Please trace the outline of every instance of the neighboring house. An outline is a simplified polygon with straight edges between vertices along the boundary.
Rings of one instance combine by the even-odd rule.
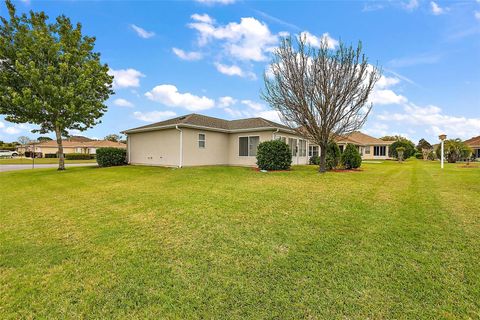
[[[156,165],[177,167],[207,165],[222,165],[255,166],[257,147],[260,142],[276,139],[282,140],[289,145],[292,151],[292,164],[308,164],[309,156],[318,155],[319,150],[318,146],[312,144],[289,127],[261,118],[253,118],[234,120],[227,120],[196,114],[187,115],[140,127],[127,130],[121,133],[127,134],[128,158],[129,164]],[[368,159],[386,159],[388,155],[388,146],[392,142],[385,142],[360,133],[354,133],[350,142],[369,150]],[[341,140],[340,145],[346,141]],[[374,153],[379,155],[374,157]]]
[[[70,138],[62,140],[63,150],[64,154],[74,153],[95,154],[97,149],[104,147],[126,148],[126,144],[118,142],[114,142],[106,140],[94,140],[84,137],[75,136]],[[20,153],[25,153],[25,151],[33,151],[42,155],[44,158],[46,154],[57,154],[58,148],[56,140],[52,140],[50,141],[46,141],[39,143],[21,146],[16,149]]]
[[[341,151],[343,151],[344,146],[348,143],[354,144],[358,149],[364,160],[371,160],[376,159],[383,160],[390,159],[389,155],[389,151],[390,145],[394,143],[394,141],[386,141],[379,139],[373,137],[360,132],[353,132],[353,133],[344,138],[340,138],[336,141],[339,146]]]
[[[473,156],[476,158],[480,158],[480,136],[476,136],[478,137],[474,137],[465,141],[465,144],[469,146],[473,151]]]

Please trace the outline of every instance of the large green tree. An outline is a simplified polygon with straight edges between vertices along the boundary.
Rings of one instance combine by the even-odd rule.
[[[100,62],[100,54],[94,51],[95,38],[82,35],[82,26],[78,22],[74,27],[68,18],[62,15],[51,22],[45,12],[32,12],[18,16],[11,1],[7,0],[8,17],[0,17],[0,114],[4,114],[7,121],[18,123],[30,123],[40,126],[32,132],[44,133],[55,132],[59,153],[59,170],[65,170],[62,137],[71,129],[83,131],[98,124],[107,107],[104,103],[112,93],[112,78],[108,73],[108,66]]]

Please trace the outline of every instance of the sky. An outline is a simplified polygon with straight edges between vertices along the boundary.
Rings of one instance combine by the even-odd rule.
[[[439,133],[446,133],[448,137],[465,139],[480,135],[480,0],[464,1],[429,1],[415,0],[393,1],[249,1],[242,0],[152,1],[54,1],[26,0],[14,2],[19,12],[33,11],[45,11],[51,19],[63,14],[82,24],[84,34],[97,37],[95,50],[101,53],[102,63],[107,63],[114,78],[114,93],[106,103],[108,109],[98,125],[84,132],[70,132],[98,139],[127,129],[193,112],[228,119],[260,116],[279,122],[278,115],[259,97],[264,85],[263,74],[271,61],[271,54],[283,36],[289,34],[294,37],[304,34],[312,46],[316,46],[324,38],[333,49],[341,42],[356,45],[360,40],[370,63],[379,65],[384,72],[371,97],[373,109],[362,131],[376,137],[399,134],[416,141],[423,137],[432,142],[437,142]],[[30,132],[35,126],[31,124],[11,124],[0,115],[0,141],[14,141],[22,134],[35,139],[38,135]],[[5,4],[0,3],[0,16],[6,16]]]

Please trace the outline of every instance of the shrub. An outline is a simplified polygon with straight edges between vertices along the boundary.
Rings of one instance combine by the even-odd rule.
[[[320,163],[320,157],[318,156],[311,156],[309,160],[309,163],[312,165],[319,165]]]
[[[126,163],[126,149],[109,147],[105,148],[100,148],[96,150],[96,158],[97,162],[100,167],[105,167],[125,165]]]
[[[345,169],[350,169],[359,168],[361,165],[362,161],[361,156],[359,152],[356,147],[352,144],[347,144],[341,156],[341,162]]]
[[[289,147],[286,143],[279,140],[271,140],[263,142],[258,145],[257,154],[257,164],[260,169],[265,170],[286,170],[290,168],[292,160],[292,155]]]
[[[427,159],[433,161],[437,159],[437,156],[435,152],[434,151],[430,151],[428,154]]]
[[[68,160],[89,160],[94,158],[94,156],[90,154],[80,153],[68,153],[66,154],[65,155],[65,159]]]
[[[461,140],[459,139],[450,139],[444,141],[444,155],[446,159],[450,163],[455,163],[460,160],[464,160],[470,157],[472,153],[472,149]],[[438,158],[441,159],[441,146],[440,143],[435,151]]]
[[[397,147],[396,149],[397,157],[398,161],[402,162],[404,159],[404,153],[406,148],[401,146],[402,147]]]
[[[425,159],[423,157],[423,153],[421,152],[416,152],[415,154],[415,158],[418,159]]]
[[[397,148],[401,147],[405,148],[403,154],[403,159],[407,159],[415,155],[416,151],[416,148],[413,142],[404,138],[402,140],[398,140],[396,141],[392,144],[391,145],[389,149],[389,156],[394,158],[398,158],[397,149]]]
[[[326,163],[326,169],[329,170],[335,169],[339,164],[341,155],[340,149],[336,143],[334,142],[329,142],[327,146]]]
[[[45,154],[44,157],[47,158],[57,158],[57,154]]]

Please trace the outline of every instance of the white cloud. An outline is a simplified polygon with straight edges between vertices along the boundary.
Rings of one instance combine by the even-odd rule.
[[[130,108],[134,107],[133,103],[125,99],[121,98],[118,98],[114,100],[113,103],[115,106],[123,107],[127,107]]]
[[[256,79],[256,75],[252,72],[246,72],[242,70],[239,66],[235,65],[226,65],[219,63],[215,63],[216,68],[220,73],[231,76],[247,77],[254,80]]]
[[[150,91],[144,94],[147,98],[153,101],[159,102],[165,105],[172,107],[182,107],[188,110],[195,111],[204,110],[212,108],[215,104],[214,100],[211,99],[205,96],[200,97],[189,93],[180,93],[176,86],[168,84],[163,84],[155,87]]]
[[[305,31],[300,34],[300,37],[305,39],[307,43],[313,47],[320,47],[322,41],[326,42],[329,49],[333,49],[339,45],[339,41],[333,38],[328,34],[330,33],[323,33],[322,36],[318,37],[312,34],[307,31]]]
[[[419,7],[419,3],[418,0],[411,0],[405,3],[403,3],[403,7],[408,10],[410,10],[410,11],[415,9]]]
[[[226,108],[231,106],[237,103],[237,100],[232,97],[228,96],[223,96],[225,97],[220,97],[218,100],[218,106],[222,108]]]
[[[193,61],[202,59],[202,54],[199,52],[191,51],[193,52],[186,52],[183,50],[176,48],[172,48],[173,53],[183,60]]]
[[[4,123],[0,121],[0,129],[4,128],[5,126],[5,124]]]
[[[474,17],[478,20],[480,20],[480,11],[474,11]]]
[[[261,111],[265,109],[265,105],[264,105],[260,103],[249,100],[242,100],[241,103],[256,111]]]
[[[381,105],[402,104],[408,102],[407,98],[401,95],[397,94],[393,91],[389,89],[384,89],[380,90],[376,89],[372,92],[370,99],[369,99],[371,103]]]
[[[110,69],[108,73],[113,76],[114,76],[113,85],[114,88],[118,88],[139,87],[140,85],[140,78],[146,76],[140,72],[131,68],[127,69],[122,69],[116,70]]]
[[[275,121],[273,122],[281,123],[281,118],[279,112],[274,110],[265,110],[267,111],[262,111],[256,114],[256,116],[264,118],[268,120]]]
[[[440,15],[445,13],[446,9],[440,7],[436,2],[432,1],[430,3],[432,13],[435,15]]]
[[[163,120],[172,117],[176,116],[176,113],[172,111],[152,111],[150,112],[134,112],[133,115],[136,119],[147,122],[155,122]]]
[[[232,4],[236,2],[236,0],[195,0],[196,2],[208,5],[220,4],[225,5]]]
[[[270,51],[277,42],[279,37],[271,33],[267,25],[251,17],[241,18],[240,23],[232,22],[224,26],[217,26],[212,19],[198,19],[199,15],[192,15],[192,19],[197,21],[189,24],[190,28],[197,30],[198,34],[198,42],[201,47],[213,40],[223,41],[222,46],[226,54],[236,59],[247,61],[262,61],[267,60],[266,52]]]
[[[134,24],[131,24],[130,27],[136,32],[139,37],[146,39],[150,38],[156,35],[155,34],[155,33],[150,31],[146,31],[146,30]]]
[[[227,107],[223,109],[226,113],[233,117],[238,118],[242,117],[244,114],[243,115],[242,111],[234,109]]]
[[[9,126],[7,127],[2,130],[4,133],[12,135],[20,133],[22,131],[19,127],[15,126]]]
[[[208,24],[212,24],[216,21],[207,14],[194,14],[192,15],[191,16],[192,20],[199,21],[197,22],[202,22]]]
[[[424,130],[427,134],[434,135],[443,132],[453,138],[459,137],[463,139],[466,139],[476,135],[480,132],[480,118],[469,118],[458,116],[445,115],[440,107],[431,105],[423,107],[418,106],[412,103],[408,103],[403,106],[403,112],[391,113],[378,115],[377,118],[382,121],[395,122],[393,123],[407,125],[411,127],[418,127]]]

